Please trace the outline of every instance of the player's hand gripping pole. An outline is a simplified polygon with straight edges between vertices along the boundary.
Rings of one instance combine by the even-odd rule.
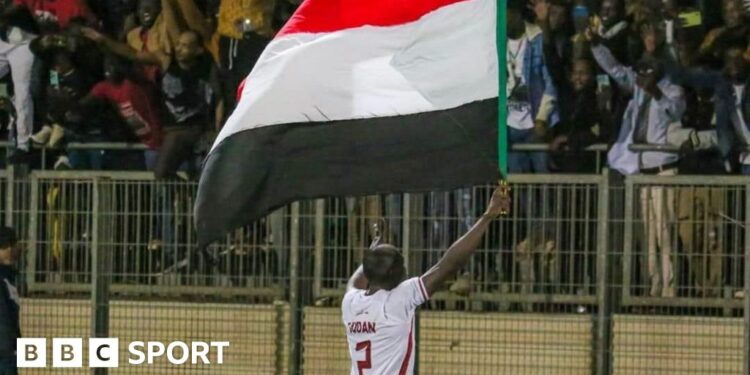
[[[501,211],[499,212],[499,216],[506,216],[509,214],[511,205],[511,195],[510,197],[511,188],[506,179],[502,179],[498,181],[498,188],[500,191],[500,196],[503,200],[504,204],[501,208]]]

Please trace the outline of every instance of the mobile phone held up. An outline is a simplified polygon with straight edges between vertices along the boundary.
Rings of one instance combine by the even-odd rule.
[[[690,11],[686,12],[683,12],[678,15],[678,17],[681,21],[681,26],[685,28],[689,28],[698,26],[702,25],[702,14],[698,11]]]

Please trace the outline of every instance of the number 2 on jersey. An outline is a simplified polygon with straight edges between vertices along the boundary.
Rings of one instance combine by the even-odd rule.
[[[357,365],[359,373],[359,375],[364,375],[364,370],[372,368],[371,357],[371,341],[367,340],[369,341],[365,341],[357,343],[355,349],[357,352],[364,350],[365,352],[365,360],[361,361],[357,361]]]

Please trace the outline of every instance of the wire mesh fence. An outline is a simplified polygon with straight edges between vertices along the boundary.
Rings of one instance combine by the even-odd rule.
[[[617,297],[612,315],[613,367],[615,373],[630,374],[741,374],[747,372],[747,343],[748,317],[746,293],[748,244],[745,240],[749,221],[747,215],[748,181],[740,177],[695,178],[688,176],[633,176],[625,181],[624,239],[621,253],[616,250],[614,258],[622,263],[622,284],[617,283],[611,286]]]
[[[26,251],[21,266],[23,335],[27,337],[119,337],[121,366],[108,372],[128,374],[194,373],[229,374],[336,374],[352,372],[340,307],[347,280],[357,267],[373,236],[373,223],[383,230],[387,241],[402,249],[410,275],[423,274],[481,213],[492,191],[488,186],[441,192],[324,199],[295,203],[231,234],[206,250],[197,250],[191,212],[197,185],[186,182],[157,182],[145,173],[89,173],[41,171],[20,179],[6,173],[0,183],[6,221],[16,227]],[[470,264],[420,309],[414,334],[417,374],[747,374],[750,316],[747,277],[748,182],[741,178],[660,177],[640,176],[619,180],[603,175],[513,175],[511,215],[495,220]],[[128,366],[127,344],[134,341],[230,341],[221,365],[169,365],[163,356],[150,365]],[[24,369],[23,374],[46,374],[53,369]]]

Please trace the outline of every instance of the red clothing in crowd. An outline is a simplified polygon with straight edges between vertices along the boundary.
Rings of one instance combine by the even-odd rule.
[[[83,0],[15,0],[16,4],[27,6],[37,18],[53,20],[57,22],[61,27],[65,27],[72,18],[81,17],[90,20],[95,20],[94,15]]]
[[[141,141],[151,149],[156,149],[161,146],[162,138],[162,129],[160,123],[156,103],[151,99],[155,96],[146,88],[126,79],[122,83],[118,84],[108,81],[103,81],[95,85],[91,91],[91,95],[97,98],[107,100],[117,105],[121,115]]]

